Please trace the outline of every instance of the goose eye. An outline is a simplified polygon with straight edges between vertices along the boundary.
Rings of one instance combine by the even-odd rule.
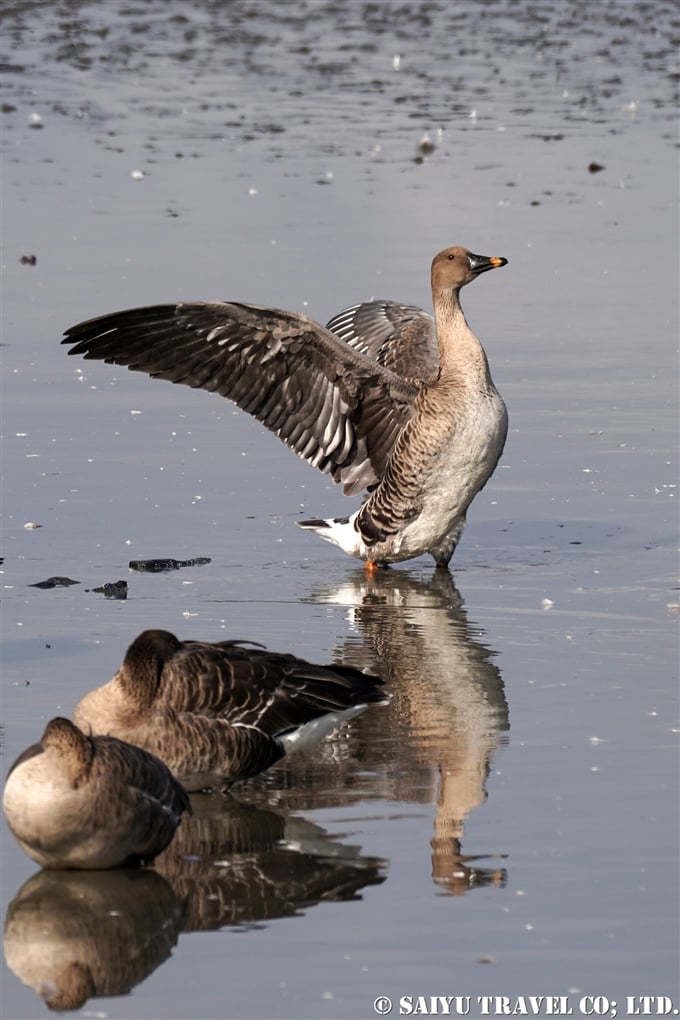
[[[450,254],[446,257],[448,257],[448,260],[453,261],[455,258],[456,257],[452,254]]]

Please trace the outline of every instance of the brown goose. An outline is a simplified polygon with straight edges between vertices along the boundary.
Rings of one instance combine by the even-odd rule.
[[[169,844],[179,824],[182,813],[190,809],[188,797],[165,765],[152,754],[109,736],[89,737],[67,719],[56,717],[48,723],[39,743],[30,747],[17,758],[8,774],[3,797],[3,808],[9,826],[24,852],[43,867],[60,868],[102,869],[149,863]]]
[[[325,327],[301,314],[239,303],[185,303],[138,308],[109,314],[69,328],[62,342],[74,345],[68,353],[122,365],[161,378],[222,394],[259,420],[304,459],[342,484],[346,495],[369,492],[360,509],[349,517],[298,523],[371,565],[403,561],[429,551],[439,567],[447,567],[465,524],[467,508],[495,469],[507,434],[507,408],[492,382],[485,352],[466,322],[459,300],[460,289],[482,273],[507,264],[506,258],[478,256],[460,247],[450,247],[434,257],[431,272],[434,320],[418,309],[389,302],[371,302],[339,314]]]
[[[110,734],[136,744],[159,756],[188,790],[222,787],[260,773],[291,751],[313,745],[339,723],[359,713],[371,703],[386,703],[389,699],[379,678],[350,667],[313,665],[289,654],[276,653],[232,641],[219,642],[181,641],[168,631],[150,630],[140,634],[127,651],[123,664],[110,682],[84,696],[76,708],[74,719],[85,731]]]

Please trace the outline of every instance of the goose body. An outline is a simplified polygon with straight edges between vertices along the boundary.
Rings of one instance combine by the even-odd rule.
[[[369,302],[341,312],[325,327],[303,315],[239,303],[183,303],[126,310],[87,321],[67,330],[63,342],[73,345],[68,352],[121,365],[175,382],[220,393],[263,423],[301,457],[335,479],[349,496],[368,490],[362,506],[346,518],[307,520],[299,524],[370,564],[388,564],[430,552],[439,567],[447,567],[464,526],[468,507],[495,469],[507,435],[507,409],[493,383],[484,349],[469,327],[458,299],[461,288],[485,271],[507,264],[505,258],[478,256],[458,246],[441,251],[433,260],[431,274],[434,319],[418,308],[387,301]]]
[[[84,696],[77,707],[73,719],[86,731],[111,734],[147,749],[162,759],[186,789],[222,788],[260,773],[291,751],[313,745],[343,720],[352,717],[371,704],[389,701],[380,679],[350,667],[314,665],[289,654],[276,653],[230,641],[215,643],[180,640],[168,631],[144,631],[129,647],[122,666],[110,682]]]
[[[69,720],[57,716],[48,723],[39,743],[28,748],[14,763],[8,775],[3,796],[3,808],[9,826],[24,852],[43,867],[60,868],[102,869],[150,862],[169,844],[179,824],[182,813],[190,809],[187,795],[162,762],[149,753],[109,736],[88,736]]]

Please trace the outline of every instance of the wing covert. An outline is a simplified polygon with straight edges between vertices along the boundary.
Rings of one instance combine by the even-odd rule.
[[[354,349],[359,351],[377,363],[405,379],[431,382],[438,377],[440,363],[435,324],[432,316],[417,306],[400,304],[386,300],[376,300],[352,306],[339,313],[328,322],[327,328]]]

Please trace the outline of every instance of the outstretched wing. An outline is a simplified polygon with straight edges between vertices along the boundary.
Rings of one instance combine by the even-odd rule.
[[[371,360],[304,315],[239,303],[213,302],[151,306],[117,312],[84,322],[68,329],[62,342],[73,345],[69,353],[122,365],[155,377],[221,394],[258,419],[302,458],[343,484],[345,494],[352,495],[380,480],[398,434],[412,415],[419,386]]]
[[[385,300],[375,300],[356,305],[346,309],[335,316],[328,322],[327,328],[351,346],[381,366],[406,379],[432,382],[438,376],[440,363],[434,318],[417,306],[400,304]]]

